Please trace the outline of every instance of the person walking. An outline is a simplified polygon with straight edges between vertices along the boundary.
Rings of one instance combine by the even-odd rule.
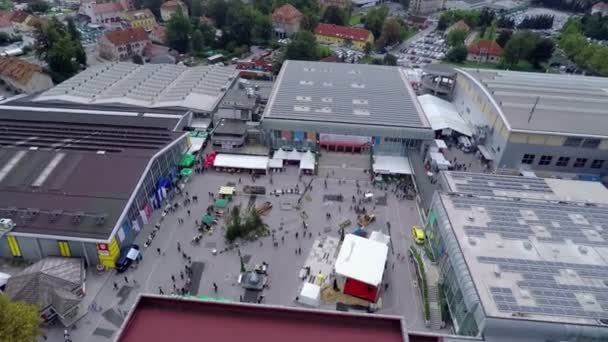
[[[187,210],[187,215],[190,216],[191,215],[191,211],[189,210]]]
[[[129,283],[127,276],[125,275],[124,277],[125,283]]]
[[[180,270],[180,277],[182,281],[184,279],[184,275],[183,271]]]
[[[159,294],[163,295],[164,293],[164,292],[161,286],[158,287],[159,291]]]
[[[161,255],[161,249],[159,248],[157,248],[157,251],[158,255]]]
[[[213,281],[214,292],[217,292],[218,290],[218,285],[214,282]]]
[[[175,279],[176,280],[174,275],[171,275],[171,279],[173,283],[175,283]]]
[[[181,245],[179,241],[177,241],[177,248],[178,252],[181,252]]]
[[[113,284],[114,290],[118,290],[118,285],[115,281]]]

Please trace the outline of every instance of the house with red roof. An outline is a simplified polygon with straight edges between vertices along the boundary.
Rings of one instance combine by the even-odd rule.
[[[300,26],[303,16],[303,15],[297,8],[290,4],[286,4],[274,10],[272,14],[272,21],[273,27],[275,32],[279,38],[284,38],[292,35],[300,30]]]
[[[150,42],[150,40],[144,28],[140,27],[134,28],[122,29],[106,32],[99,40],[98,44],[100,57],[112,61],[122,61],[127,60],[136,55],[142,55],[145,48]]]
[[[466,31],[468,33],[471,31],[470,27],[464,20],[460,20],[450,26],[445,30],[445,35],[447,36],[449,33],[450,32],[457,29]]]
[[[604,16],[608,15],[608,3],[604,2],[601,2],[594,4],[591,9],[591,14],[595,14],[599,12],[600,16]]]
[[[111,2],[99,3],[95,0],[82,0],[78,13],[88,16],[93,24],[98,24],[110,27],[117,27],[121,25],[122,19],[126,10],[125,6],[120,2]]]
[[[498,63],[503,55],[503,48],[499,45],[493,40],[479,40],[469,45],[468,50],[467,60],[472,61]]]
[[[15,57],[0,57],[0,80],[4,83],[5,87],[16,93],[23,93],[30,94],[43,91],[53,87],[53,82],[50,76],[39,66]]]
[[[354,48],[362,50],[368,42],[373,45],[374,41],[374,35],[369,31],[364,29],[331,24],[319,23],[315,29],[314,33],[318,42],[322,43],[338,45],[349,45]]]

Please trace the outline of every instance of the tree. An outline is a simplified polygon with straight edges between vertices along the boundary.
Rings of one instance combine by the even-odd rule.
[[[463,29],[451,29],[448,34],[447,38],[447,42],[449,46],[454,47],[454,46],[463,45],[465,40],[468,35],[467,31]]]
[[[60,82],[74,75],[79,69],[81,64],[86,64],[86,55],[80,41],[73,38],[69,31],[70,29],[64,25],[55,18],[53,18],[44,24],[39,23],[36,28],[35,35],[36,41],[34,50],[37,58],[47,63],[53,77],[56,82]]]
[[[379,46],[383,47],[392,45],[401,42],[401,25],[395,18],[391,18],[385,21],[382,34],[379,40]]]
[[[46,13],[50,8],[50,4],[43,0],[34,0],[28,4],[27,10],[31,13]]]
[[[507,43],[510,39],[512,37],[513,33],[511,30],[502,30],[496,39],[497,44],[501,46],[503,48],[505,47]]]
[[[0,341],[11,342],[34,341],[37,337],[41,335],[40,324],[41,323],[39,311],[37,307],[33,305],[20,302],[11,302],[6,295],[0,294]]]
[[[387,53],[384,58],[383,61],[383,63],[384,65],[395,66],[397,65],[397,57],[389,53]]]
[[[167,24],[166,28],[167,42],[168,46],[176,50],[181,53],[185,53],[188,52],[190,44],[190,35],[192,28],[190,21],[179,11],[176,11],[171,17]]]
[[[204,37],[202,33],[199,29],[197,29],[193,31],[191,39],[191,52],[192,50],[195,55],[202,55],[202,54],[204,50]]]
[[[379,38],[381,36],[384,23],[388,15],[389,11],[388,7],[383,5],[384,6],[375,7],[370,9],[365,16],[364,25],[365,28],[372,32],[375,38]]]
[[[538,38],[534,47],[527,58],[529,62],[533,64],[537,68],[539,68],[541,63],[546,62],[550,59],[553,54],[555,47],[553,40],[546,38],[540,38],[539,40]]]
[[[305,10],[303,13],[303,19],[302,17],[301,28],[304,30],[313,32],[319,22],[319,19],[317,15],[313,12],[309,10]]]
[[[497,19],[496,24],[497,27],[500,28],[514,29],[515,27],[515,23],[513,19],[509,17],[505,16],[502,16]]]
[[[333,24],[338,25],[347,25],[349,19],[348,17],[348,13],[344,10],[339,7],[335,6],[328,6],[323,13],[321,21],[325,23]]]
[[[227,40],[233,41],[238,45],[250,45],[252,38],[252,31],[255,24],[255,14],[250,6],[245,6],[240,0],[230,1],[230,6],[226,15],[226,23],[224,27],[225,34],[227,35]]]
[[[230,216],[226,225],[226,230],[225,237],[228,242],[232,243],[238,238],[242,236],[243,232],[243,226],[241,222],[240,207],[236,206],[230,212]]]
[[[364,50],[365,55],[369,55],[371,52],[373,48],[373,46],[370,42],[366,42],[364,46],[363,52]]]
[[[5,11],[11,11],[13,8],[13,2],[10,0],[0,0],[0,10]]]
[[[207,12],[208,16],[212,18],[215,22],[218,27],[223,27],[226,22],[226,17],[229,8],[227,3],[223,0],[210,0],[207,5]]]
[[[479,14],[478,26],[481,28],[485,28],[491,25],[494,21],[496,16],[494,11],[489,9],[486,7],[484,7]]]
[[[81,33],[77,28],[73,19],[74,18],[67,18],[67,31],[76,45],[76,59],[80,65],[87,65],[87,57],[86,52],[83,47],[81,43]]]
[[[191,0],[190,11],[191,17],[197,19],[202,16],[203,13],[202,8],[202,0]]]
[[[461,63],[466,59],[468,52],[467,48],[463,45],[465,44],[461,44],[451,48],[448,52],[446,56],[446,59],[451,62],[457,63]]]
[[[136,54],[132,56],[132,61],[134,64],[143,65],[144,63],[144,61],[141,55],[137,54]]]
[[[504,49],[503,56],[505,63],[510,67],[516,66],[518,62],[523,59],[527,59],[534,48],[536,44],[536,40],[534,35],[530,32],[525,31],[515,33],[506,45]]]
[[[254,21],[253,30],[252,34],[254,43],[260,45],[267,45],[271,41],[273,34],[273,28],[271,18],[267,15],[263,15],[257,11]]]
[[[295,34],[291,42],[286,46],[285,50],[284,59],[305,60],[313,61],[319,59],[317,44],[315,38],[313,34],[307,31],[302,31]]]

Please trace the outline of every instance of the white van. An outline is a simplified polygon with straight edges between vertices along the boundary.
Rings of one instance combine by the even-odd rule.
[[[469,138],[465,136],[461,136],[459,137],[458,138],[458,146],[463,152],[467,153],[472,152],[472,144]]]

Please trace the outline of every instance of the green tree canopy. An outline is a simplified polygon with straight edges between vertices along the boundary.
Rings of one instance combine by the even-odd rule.
[[[190,43],[190,34],[192,30],[192,26],[190,22],[180,11],[176,11],[171,17],[166,26],[167,41],[167,45],[181,53],[185,53],[189,51]]]
[[[348,12],[336,6],[328,6],[323,13],[321,20],[322,22],[331,24],[340,25],[347,25],[349,21],[349,16]]]
[[[401,24],[394,18],[390,18],[385,21],[380,39],[378,41],[378,45],[382,47],[392,45],[401,42]]]
[[[306,31],[302,31],[295,34],[291,42],[286,46],[285,50],[284,59],[305,60],[313,61],[319,59],[319,55],[316,40],[314,36],[311,32]]]
[[[162,4],[165,1],[161,0],[134,0],[134,4],[136,8],[145,8],[149,9],[153,12],[155,16],[160,17],[160,8]]]
[[[520,60],[524,60],[528,58],[536,45],[536,43],[538,40],[536,35],[532,33],[527,31],[515,33],[505,46],[503,57],[506,64],[510,67],[517,65]]]
[[[504,30],[501,31],[496,39],[497,44],[504,48],[512,36],[513,35],[513,31],[504,29],[506,30]]]
[[[226,16],[228,12],[229,7],[227,2],[223,0],[210,0],[207,4],[207,15],[214,20],[217,27],[223,27],[226,22]]]
[[[38,25],[35,32],[36,43],[34,48],[37,58],[47,63],[51,72],[52,76],[56,82],[60,82],[76,74],[80,68],[80,65],[86,65],[86,55],[79,39],[75,39],[69,32],[75,29],[67,27],[54,17],[46,23]]]
[[[49,3],[43,0],[35,0],[33,1],[28,3],[27,10],[31,13],[45,13],[50,10],[51,7]]]
[[[364,23],[364,27],[373,33],[374,37],[378,39],[381,36],[384,23],[388,15],[389,11],[388,7],[383,5],[384,6],[380,6],[372,8],[368,11],[365,17]]]
[[[36,306],[20,302],[11,302],[7,296],[0,294],[0,341],[7,342],[17,342],[34,341],[37,337],[41,335],[40,324],[41,323],[39,310]]]
[[[458,63],[462,63],[466,58],[468,53],[467,48],[463,45],[465,44],[461,44],[453,47],[449,50],[446,56],[446,59],[451,62]]]
[[[202,32],[198,29],[197,29],[193,31],[191,39],[191,51],[195,54],[201,56],[204,50],[204,37]]]
[[[537,68],[539,68],[541,63],[547,62],[551,57],[555,49],[555,45],[552,39],[546,38],[540,38],[536,39],[535,45],[528,57],[528,60]]]
[[[302,17],[301,28],[304,30],[313,32],[319,22],[319,18],[316,14],[316,13],[309,10],[305,10],[303,13],[303,19]]]
[[[460,45],[463,45],[465,40],[468,35],[467,31],[463,29],[454,29],[450,30],[447,37],[447,41],[448,45],[452,47]]]

